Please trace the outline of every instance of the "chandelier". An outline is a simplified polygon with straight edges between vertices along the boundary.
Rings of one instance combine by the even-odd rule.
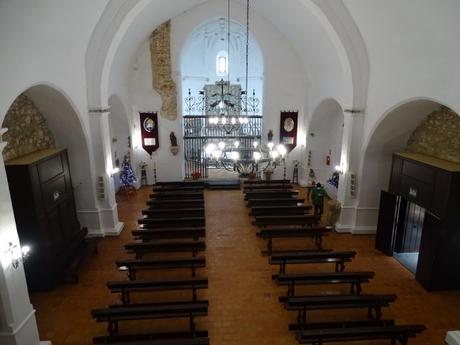
[[[210,141],[205,148],[206,158],[208,161],[208,165],[213,165],[217,168],[223,168],[228,171],[234,171],[239,173],[240,177],[247,177],[253,174],[253,177],[260,178],[260,171],[269,171],[273,172],[276,167],[283,164],[284,168],[284,179],[286,175],[285,157],[287,153],[287,149],[284,145],[280,144],[275,147],[275,143],[269,142],[264,149],[258,141],[254,141],[251,148],[247,148],[241,147],[239,140],[227,141],[222,140],[217,142]]]

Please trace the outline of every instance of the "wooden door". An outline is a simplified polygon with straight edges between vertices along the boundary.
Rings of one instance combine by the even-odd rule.
[[[379,214],[378,220],[376,237],[375,248],[381,251],[389,256],[393,256],[394,239],[395,227],[397,226],[398,208],[398,197],[395,195],[385,191],[381,191]]]

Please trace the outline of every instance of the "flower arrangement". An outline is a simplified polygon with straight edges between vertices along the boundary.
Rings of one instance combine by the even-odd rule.
[[[201,177],[201,173],[198,171],[194,171],[191,175],[193,180],[197,180]]]

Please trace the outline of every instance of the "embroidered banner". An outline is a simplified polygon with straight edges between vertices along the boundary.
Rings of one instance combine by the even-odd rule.
[[[280,144],[283,144],[286,148],[288,152],[292,151],[296,146],[297,140],[297,130],[298,112],[292,112],[282,111],[280,117]]]
[[[149,112],[147,113],[140,113],[140,121],[141,135],[142,145],[143,149],[149,153],[150,155],[154,152],[159,148],[158,125],[158,116],[156,112]]]

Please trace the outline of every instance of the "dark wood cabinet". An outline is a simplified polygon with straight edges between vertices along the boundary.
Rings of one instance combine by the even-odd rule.
[[[17,228],[21,245],[29,245],[31,249],[30,255],[24,264],[29,290],[33,291],[50,289],[61,279],[63,271],[78,251],[84,244],[84,238],[87,233],[86,229],[81,229],[77,218],[67,153],[66,149],[47,149],[6,162],[6,168]]]
[[[376,238],[376,248],[388,255],[393,255],[396,246],[398,230],[408,225],[406,215],[411,204],[416,204],[424,209],[423,225],[421,224],[421,237],[418,251],[419,253],[415,277],[427,290],[460,289],[460,165],[439,159],[420,154],[406,153],[393,154],[393,161],[390,181],[389,192],[382,192]]]

